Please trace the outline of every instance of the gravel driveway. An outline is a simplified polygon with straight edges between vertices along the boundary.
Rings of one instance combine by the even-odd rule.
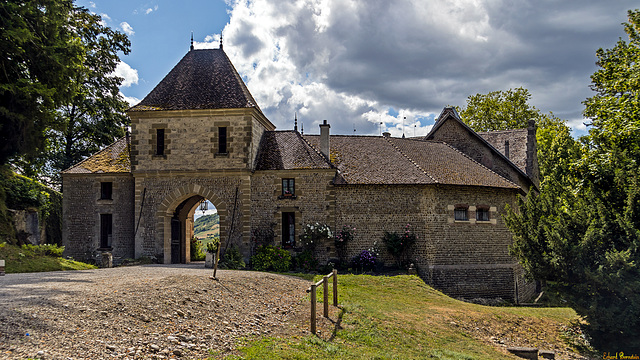
[[[151,265],[92,270],[23,274],[8,274],[0,278],[0,359],[21,359],[30,357],[44,359],[91,359],[208,358],[213,350],[218,358],[234,352],[236,340],[247,337],[305,334],[308,328],[308,302],[304,300],[309,282],[299,278],[258,272],[218,270],[218,280],[209,279],[212,272],[200,263],[187,265]]]

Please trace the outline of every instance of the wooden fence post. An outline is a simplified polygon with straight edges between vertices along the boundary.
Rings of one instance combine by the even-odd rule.
[[[312,284],[311,287],[311,332],[312,334],[316,334],[316,284]]]
[[[337,270],[335,269],[333,269],[333,304],[334,306],[338,306],[338,289]]]
[[[323,277],[323,315],[326,319],[327,318],[329,317],[328,306],[329,306],[328,299],[328,285],[329,279],[327,275],[326,275],[324,276]]]

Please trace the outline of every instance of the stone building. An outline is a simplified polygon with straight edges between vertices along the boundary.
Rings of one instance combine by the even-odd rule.
[[[274,125],[266,118],[222,49],[190,50],[168,75],[137,105],[128,110],[132,134],[63,172],[63,236],[66,256],[98,262],[101,252],[110,250],[116,263],[126,258],[150,257],[164,263],[189,263],[189,240],[193,234],[193,215],[203,198],[212,201],[220,217],[220,235],[223,249],[233,243],[248,260],[252,253],[252,233],[272,228],[276,243],[294,250],[304,225],[317,222],[327,224],[335,231],[346,225],[356,227],[355,240],[347,245],[348,256],[353,256],[380,240],[384,231],[401,231],[409,224],[418,237],[412,256],[422,278],[450,295],[464,297],[499,297],[516,300],[531,297],[534,287],[523,281],[521,270],[507,249],[513,239],[502,219],[507,204],[514,205],[517,197],[537,185],[538,177],[534,123],[528,129],[477,134],[462,122],[453,108],[444,108],[431,132],[423,138],[330,135],[330,123],[320,124],[320,135],[304,135],[295,130],[276,131]],[[321,262],[336,256],[331,240],[318,251]],[[390,263],[393,259],[383,251],[382,258]]]

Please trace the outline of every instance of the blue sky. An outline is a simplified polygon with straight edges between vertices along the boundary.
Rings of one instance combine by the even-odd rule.
[[[318,124],[325,118],[331,123],[333,133],[352,134],[355,125],[357,134],[379,134],[381,125],[394,136],[425,134],[443,107],[450,105],[464,106],[469,95],[523,86],[533,94],[531,103],[545,113],[550,112],[568,121],[577,136],[585,133],[582,102],[591,94],[589,76],[597,69],[595,53],[598,48],[611,48],[624,33],[621,23],[626,21],[626,11],[638,6],[635,1],[543,0],[429,0],[305,0],[151,1],[94,0],[75,2],[102,16],[108,25],[130,35],[132,54],[123,57],[117,73],[126,79],[121,91],[131,103],[144,98],[187,52],[192,30],[197,48],[218,47],[220,34],[224,34],[224,48],[265,114],[280,129],[292,129],[294,112],[308,133],[318,133]]]

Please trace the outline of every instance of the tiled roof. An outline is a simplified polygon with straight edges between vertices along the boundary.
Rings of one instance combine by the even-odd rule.
[[[447,144],[441,142],[412,139],[387,138],[376,136],[349,136],[333,135],[331,139],[330,157],[332,162],[339,170],[340,176],[336,178],[336,183],[357,184],[436,184],[482,186],[518,189],[517,185],[509,181],[473,160]],[[305,135],[304,138],[314,147],[319,148],[320,137],[316,135]]]
[[[261,140],[259,153],[256,162],[256,170],[279,170],[302,169],[328,169],[332,167],[323,156],[306,142],[298,132],[294,131],[266,131]]]
[[[63,171],[62,174],[80,174],[103,173],[131,173],[131,166],[129,152],[129,145],[128,145],[125,137],[123,137],[106,148],[77,164]]]
[[[259,108],[242,79],[223,50],[219,49],[190,50],[171,71],[141,102],[129,110],[133,111],[173,110],[208,109],[249,108],[254,107]]]

